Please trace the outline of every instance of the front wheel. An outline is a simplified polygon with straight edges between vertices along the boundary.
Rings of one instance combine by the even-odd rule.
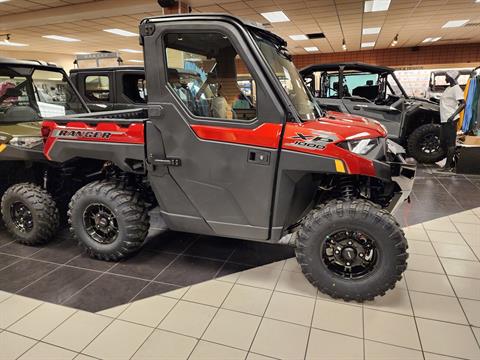
[[[112,181],[96,181],[85,186],[76,192],[70,203],[68,214],[72,232],[86,252],[92,257],[108,261],[117,261],[132,254],[141,248],[147,235],[149,227],[149,218],[146,205],[136,192],[126,188],[123,184]]]
[[[407,242],[401,229],[391,214],[366,200],[353,200],[349,201],[335,200],[322,205],[311,211],[302,224],[297,236],[296,255],[298,261],[306,278],[322,292],[327,294],[334,298],[341,298],[347,301],[358,301],[373,300],[375,296],[384,295],[386,291],[395,287],[396,282],[400,280],[407,265]]]
[[[431,164],[435,163],[443,159],[446,155],[444,150],[441,145],[441,126],[436,124],[427,124],[419,127],[412,132],[408,138],[407,144],[409,156],[411,156],[420,163]]]

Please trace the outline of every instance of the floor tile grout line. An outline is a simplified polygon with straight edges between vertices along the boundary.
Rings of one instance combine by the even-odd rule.
[[[408,285],[408,281],[406,277],[405,278],[405,284],[407,292],[407,293],[412,311],[413,318],[417,334],[418,339],[422,353],[423,358],[425,359],[424,351],[421,337],[417,321],[417,317],[415,315],[415,311],[411,297],[410,292]]]
[[[83,351],[92,343],[110,326],[116,321],[124,321],[130,323],[136,324],[137,325],[141,325],[130,321],[119,319],[120,316],[131,306],[132,302],[128,302],[126,307],[109,323],[109,325],[104,328],[101,332],[97,334],[97,336],[88,343],[82,350]],[[186,248],[179,254],[153,279],[133,297],[130,301],[134,299],[137,296],[150,284],[167,268],[177,259],[191,246],[192,246],[199,237],[198,235]],[[167,313],[157,325],[157,327],[153,327],[152,330],[145,340],[140,345],[135,351],[132,356],[133,357],[144,344],[150,336],[154,333],[157,328],[161,323],[176,306],[181,299],[182,298],[178,299],[173,307]],[[147,326],[142,324],[141,326]]]
[[[449,275],[446,275],[448,283],[449,283],[454,293],[457,300],[457,302],[462,310],[462,311],[467,322],[467,324],[470,324],[470,321],[457,293],[452,283]],[[476,338],[475,334],[472,329],[473,328],[469,327],[471,333],[479,348],[480,350],[480,340]],[[443,263],[440,261],[442,268],[445,270]],[[435,248],[434,249],[434,250],[438,257],[438,254]],[[431,241],[430,237],[427,232],[427,235]],[[455,227],[455,224],[452,220],[452,222]]]
[[[308,359],[307,358],[308,351],[308,347],[310,342],[311,333],[313,326],[313,322],[314,320],[317,303],[318,297],[318,291],[317,289],[316,294],[314,300],[314,305],[310,322],[310,324],[307,338],[307,342],[304,353],[304,360]],[[283,271],[285,269],[282,269],[282,273]]]
[[[366,360],[366,348],[365,329],[365,307],[363,303],[362,306],[362,331],[363,355],[363,360]],[[407,291],[408,293],[408,290]]]
[[[128,302],[128,306],[117,316],[120,316],[128,309],[132,301],[145,289],[150,285],[167,269],[181,257],[187,250],[188,249],[201,237],[198,234],[190,244],[188,244],[182,252],[178,254],[152,279],[133,297],[130,300],[130,302]]]
[[[466,241],[466,239],[463,234],[457,226],[455,222],[453,220],[452,222],[453,224],[462,238],[466,244],[466,245],[470,250],[473,254],[477,260],[479,262],[480,262],[480,258],[473,249],[470,245],[468,241]],[[480,228],[480,225],[479,226]]]
[[[230,288],[228,292],[224,298],[221,303],[217,308],[217,309],[202,333],[199,337],[198,339],[199,339],[197,343],[190,353],[188,357],[187,356],[187,360],[189,359],[200,342],[202,340],[207,341],[209,340],[204,340],[203,337],[219,312],[228,297],[233,289],[235,287],[236,283],[232,283]],[[234,252],[233,251],[231,255],[232,257]],[[257,327],[257,328],[260,326],[260,322]],[[252,342],[252,344],[254,339],[253,337]],[[234,311],[232,310],[228,310],[229,311]],[[223,310],[227,310],[227,309],[225,309]],[[248,350],[247,353],[248,355]]]
[[[236,246],[230,253],[221,266],[217,271],[213,277],[213,279],[216,279],[225,266],[228,262],[228,261],[233,255],[237,249]]]
[[[15,359],[20,359],[23,355],[34,347],[41,343],[44,344],[58,348],[66,350],[72,352],[74,352],[76,355],[74,359],[79,355],[83,353],[76,350],[70,349],[66,347],[57,345],[43,340],[39,340],[26,335],[14,332],[10,330],[5,330],[5,332],[30,339],[36,342],[35,343],[35,344]],[[100,359],[94,356],[92,357],[96,359]]]
[[[112,320],[105,328],[109,326],[112,322],[116,320],[154,329],[167,331],[173,333],[185,336],[193,337],[188,335],[165,329],[161,329],[147,325],[138,323],[128,320],[115,318],[98,314],[95,314],[99,316],[107,317]],[[359,339],[363,339],[362,338],[348,334],[332,331],[331,330],[313,327],[313,328],[333,334],[337,334]],[[370,339],[365,338],[365,340],[377,342],[395,346],[408,349],[417,350],[418,352],[418,349],[411,348],[386,342]],[[457,325],[468,326],[470,325],[456,323],[440,320],[422,317],[417,317],[417,318],[452,324]],[[301,326],[307,328],[307,326],[300,324],[275,318],[265,317],[265,318],[285,323],[290,324]],[[235,310],[230,310],[230,311],[242,313],[259,317],[261,316],[256,315]],[[375,311],[386,312],[386,311],[375,309],[368,309]],[[413,317],[412,315],[398,314],[404,316]],[[193,302],[188,300],[181,300],[187,302]],[[13,333],[15,333],[10,330],[5,330]],[[182,299],[177,299],[177,303]],[[209,305],[205,305],[211,307],[216,307]],[[18,335],[24,336],[26,335],[19,334]],[[237,349],[245,351],[245,350],[237,348]],[[44,343],[46,341],[40,340]],[[227,346],[229,345],[219,344],[222,345]],[[317,300],[323,300],[322,298]],[[67,350],[76,351],[69,349]]]
[[[271,290],[271,293],[269,299],[265,308],[261,316],[261,319],[254,334],[252,341],[249,347],[248,352],[252,351],[252,347],[258,334],[258,332],[265,318],[265,315],[267,311],[277,287],[281,277],[281,275],[285,266],[286,262],[285,262],[282,267],[282,268],[279,272],[278,276],[275,282],[275,284]],[[307,341],[306,347],[308,347],[308,338]]]
[[[4,330],[5,331],[6,331],[21,320],[30,314],[38,308],[44,304],[44,302],[40,302],[40,304],[39,304],[22,316],[20,317],[16,320],[7,326]],[[10,332],[12,332],[11,330]]]
[[[71,295],[67,298],[62,301],[61,301],[59,305],[63,305],[64,304],[82,291],[99,279],[103,276],[105,272],[101,273],[99,273],[98,276],[93,279]]]

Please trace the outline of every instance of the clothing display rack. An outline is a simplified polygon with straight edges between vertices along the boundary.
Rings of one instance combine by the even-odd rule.
[[[464,134],[469,134],[473,135],[478,129],[480,117],[480,67],[477,67],[471,72],[470,77],[466,86],[465,91],[465,109],[462,113],[459,124],[459,128],[461,129]]]

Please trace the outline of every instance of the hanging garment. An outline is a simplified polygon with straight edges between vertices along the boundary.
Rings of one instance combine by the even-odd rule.
[[[477,109],[475,108],[478,103],[478,76],[470,80],[469,90],[465,106],[465,110],[463,122],[462,127],[462,131],[465,133],[469,131],[471,126],[475,123],[475,113],[478,113]]]
[[[473,114],[471,122],[469,126],[469,131],[473,131],[476,125],[478,125],[480,118],[480,112],[479,108],[480,104],[480,77],[478,76],[474,79],[476,79],[476,91],[474,95],[473,112]]]
[[[460,113],[460,117],[457,126],[457,131],[461,130],[462,129],[465,113],[465,109]],[[464,94],[464,98],[466,104],[467,101],[469,90],[471,79],[468,79],[465,89]]]

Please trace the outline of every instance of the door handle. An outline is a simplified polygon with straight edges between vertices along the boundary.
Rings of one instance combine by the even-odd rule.
[[[356,105],[352,108],[355,110],[360,110],[363,108],[358,105]]]
[[[153,165],[158,166],[181,166],[181,160],[177,158],[168,158],[164,159],[154,159],[153,161]]]
[[[266,151],[258,150],[254,150],[252,149],[248,151],[248,156],[247,160],[248,162],[257,164],[262,165],[269,165],[270,163],[270,152]]]

